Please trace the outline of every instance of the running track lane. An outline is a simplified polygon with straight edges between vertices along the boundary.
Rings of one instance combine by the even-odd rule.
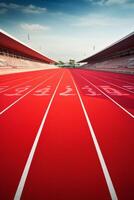
[[[87,74],[90,74],[88,75],[92,76],[97,79],[102,80],[102,82],[104,82],[113,86],[113,85],[117,88],[122,88],[124,90],[134,94],[134,77],[133,77],[133,82],[130,82],[130,81],[132,78],[130,77],[128,77],[129,80],[125,81],[127,80],[125,80],[121,77],[119,78],[118,76],[118,79],[112,78],[114,77],[110,75],[110,77],[108,73],[107,76],[103,76],[101,73],[101,76],[98,72],[97,74],[97,78],[96,75],[95,76],[94,72],[88,71]]]
[[[53,92],[62,72],[60,70],[58,73],[54,72],[53,78],[49,79],[50,75],[49,75],[47,80],[41,85],[26,96],[1,115],[0,120],[0,125],[1,123],[0,129],[1,137],[0,154],[2,155],[1,159],[0,174],[0,199],[5,200],[9,200],[13,199],[17,186],[28,156],[30,150],[34,140],[35,140],[36,134],[42,118],[50,100],[51,96],[46,95],[38,96],[39,92],[38,91],[42,91],[51,84],[51,92]],[[45,80],[43,79],[39,81],[41,82]]]
[[[104,77],[104,75],[107,79],[107,76],[110,80],[110,78],[116,80],[117,79],[121,81],[131,82],[130,83],[132,82],[134,85],[134,79],[133,75],[127,74],[118,73],[110,72],[103,71],[89,70],[84,69],[85,72],[96,75],[96,71],[97,73],[97,77],[102,76]]]
[[[53,94],[62,75],[63,71],[65,72],[60,84],[55,94],[42,131],[26,182],[22,195],[22,199],[45,199],[49,200],[54,199],[64,200],[69,199],[102,199],[111,200],[109,192],[96,151],[80,102],[75,86],[76,82],[86,109],[92,125],[109,172],[119,200],[134,200],[133,188],[134,176],[133,172],[134,167],[132,154],[134,145],[132,133],[134,132],[133,119],[129,116],[115,104],[105,97],[94,87],[94,91],[99,95],[95,96],[87,94],[87,81],[79,76],[81,70],[71,71],[75,80],[74,84],[68,70],[56,70],[58,74],[48,81],[31,92],[8,110],[2,114],[0,119],[1,129],[1,144],[0,149],[1,155],[5,155],[1,159],[0,199],[8,200],[13,199],[32,146],[35,139],[44,115],[47,109]],[[62,96],[64,91],[69,91],[68,94],[73,92],[73,96]],[[88,70],[83,70],[82,75],[83,77],[83,72]],[[99,74],[96,72],[95,77]]]
[[[43,127],[37,148],[27,179],[22,195],[22,199],[46,199],[51,200],[55,199],[62,200],[60,199],[68,200],[68,199],[72,200],[76,199],[78,200],[99,199],[110,199],[110,195],[103,174],[97,155],[83,111],[76,90],[69,72],[66,69],[65,72],[50,108],[46,121],[44,121]],[[70,95],[65,91],[70,90],[66,88],[71,88]]]
[[[54,70],[46,70],[48,71],[43,72],[43,74],[38,72],[38,75],[37,73],[32,75],[32,73],[29,77],[27,74],[22,74],[24,75],[20,78],[17,77],[19,76],[17,76],[13,78],[15,79],[11,80],[4,81],[0,83],[0,93],[4,92],[2,91],[7,91],[8,89],[18,87],[20,85],[24,84],[25,82],[29,82],[29,81],[37,79],[41,77],[46,74],[46,75],[53,72],[52,71],[54,72]],[[9,76],[9,80],[10,79],[10,75],[7,76]]]
[[[0,115],[4,112],[10,108],[10,106],[11,106],[22,98],[35,88],[37,87],[45,81],[49,76],[49,75],[53,76],[54,72],[48,73],[49,74],[44,73],[44,75],[40,76],[25,82],[23,82],[21,86],[15,86],[15,88],[13,87],[9,88],[7,92],[7,90],[1,91],[0,96],[1,100],[0,111]]]
[[[42,73],[45,73],[50,71],[54,71],[57,69],[48,69],[44,70],[32,71],[27,72],[23,72],[17,73],[19,72],[11,74],[0,75],[0,83],[2,83],[6,81],[12,81],[17,79],[24,78],[28,76],[32,76],[32,77],[40,75],[42,75]]]
[[[84,70],[71,70],[75,80],[80,90],[83,101],[96,134],[97,139],[100,145],[101,150],[105,160],[115,187],[119,200],[127,200],[125,199],[134,200],[134,193],[133,188],[134,184],[134,160],[132,155],[134,151],[134,142],[133,138],[134,128],[134,119],[115,104],[92,85],[89,83],[91,82],[95,84],[98,88],[98,81],[94,79],[90,76],[90,71],[88,72]],[[134,100],[131,106],[134,111]],[[119,99],[123,98],[120,95],[118,98]],[[98,75],[96,72],[96,78]],[[114,98],[114,96],[111,97]],[[129,107],[129,101],[128,104]]]
[[[116,86],[112,85],[108,84],[110,83],[105,83],[103,80],[99,79],[98,78],[91,75],[90,74],[88,71],[87,73],[84,71],[79,71],[81,72],[80,75],[81,75],[89,81],[88,83],[91,85],[95,85],[95,87],[96,87],[111,98],[124,108],[131,114],[132,114],[134,118],[134,94],[125,90],[122,89],[124,88],[117,88]],[[114,84],[114,80],[112,83]],[[93,87],[94,89],[94,86]]]
[[[0,75],[0,84],[4,83],[5,82],[14,81],[18,79],[25,78],[28,76],[29,77],[30,76],[34,77],[40,75],[42,75],[42,71],[43,73],[54,70],[56,69],[52,69],[50,70],[48,69],[43,71],[41,70],[29,72],[24,72],[16,73],[12,74]]]

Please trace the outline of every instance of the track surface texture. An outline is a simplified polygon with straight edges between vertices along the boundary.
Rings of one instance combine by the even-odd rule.
[[[1,138],[0,149],[1,156],[0,175],[0,200],[87,200],[134,200],[134,95],[134,75],[115,74],[108,72],[100,72],[81,69],[52,69],[50,70],[27,72],[0,76],[0,134]]]

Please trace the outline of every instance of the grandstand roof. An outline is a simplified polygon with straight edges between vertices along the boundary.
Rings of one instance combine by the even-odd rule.
[[[13,51],[21,53],[29,58],[32,58],[38,60],[42,62],[49,63],[49,64],[51,63],[55,63],[55,61],[45,56],[39,52],[30,47],[17,39],[10,35],[4,31],[0,29],[0,46],[1,48],[5,48],[9,50],[13,50]]]
[[[79,61],[80,63],[84,62],[88,62],[88,63],[96,61],[100,61],[104,58],[108,58],[108,57],[116,55],[119,52],[121,52],[129,50],[133,48],[134,48],[134,32],[132,32],[132,33],[123,38],[116,42],[106,48],[91,56],[87,58],[80,61]]]

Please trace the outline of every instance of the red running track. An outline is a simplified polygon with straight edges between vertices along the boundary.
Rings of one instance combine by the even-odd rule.
[[[48,70],[0,76],[0,126],[1,140],[0,151],[1,155],[0,176],[0,199],[5,200],[24,200],[85,200],[118,200],[134,200],[134,161],[133,157],[134,147],[134,141],[133,137],[134,129],[134,81],[133,76],[129,75],[118,74],[77,69],[55,69]]]

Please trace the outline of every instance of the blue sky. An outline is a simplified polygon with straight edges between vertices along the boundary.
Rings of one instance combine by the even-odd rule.
[[[22,41],[28,44],[32,47],[50,57],[57,60],[62,60],[66,61],[71,58],[78,60],[82,59],[97,52],[102,49],[119,39],[133,31],[134,31],[134,0],[65,0],[37,0],[39,1],[23,0],[20,1],[16,0],[0,0],[0,28],[1,28]],[[30,42],[28,39],[28,33],[30,36]]]

